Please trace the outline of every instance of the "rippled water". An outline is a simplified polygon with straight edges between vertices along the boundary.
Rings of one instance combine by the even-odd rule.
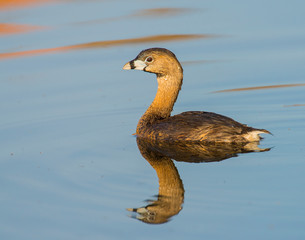
[[[21,0],[0,2],[0,112],[1,169],[0,174],[1,198],[0,239],[153,239],[157,238],[194,239],[305,239],[304,181],[305,155],[304,135],[305,131],[305,57],[304,6],[303,1],[202,1],[50,1]],[[194,161],[192,150],[199,150],[188,146],[153,147],[157,152],[152,151],[150,145],[138,143],[133,135],[138,120],[153,99],[156,89],[155,75],[135,71],[124,72],[121,67],[143,49],[156,46],[165,47],[173,51],[182,63],[185,75],[183,88],[174,109],[174,113],[190,110],[203,110],[221,113],[253,127],[270,129],[274,136],[266,136],[259,148],[272,148],[268,151],[254,152],[218,147],[214,149],[199,148],[201,152]]]

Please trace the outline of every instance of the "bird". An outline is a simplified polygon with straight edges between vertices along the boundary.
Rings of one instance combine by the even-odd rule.
[[[189,111],[171,116],[172,111],[183,82],[183,69],[175,54],[169,50],[164,48],[150,48],[142,51],[132,60],[126,63],[123,67],[124,70],[132,70],[130,69],[141,70],[150,73],[156,74],[158,85],[157,92],[153,101],[146,111],[142,116],[138,122],[136,130],[137,137],[154,141],[194,142],[215,143],[241,143],[258,142],[263,138],[259,135],[263,133],[272,134],[267,130],[254,128],[238,122],[228,117],[216,113],[203,111]]]

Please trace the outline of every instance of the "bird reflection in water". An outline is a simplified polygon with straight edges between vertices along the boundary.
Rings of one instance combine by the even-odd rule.
[[[176,215],[181,211],[184,200],[184,187],[178,171],[172,159],[179,161],[194,163],[209,162],[215,162],[238,156],[238,154],[244,153],[269,151],[270,148],[263,149],[258,147],[258,142],[254,142],[246,144],[210,144],[198,143],[176,142],[155,142],[137,138],[138,147],[142,155],[156,171],[159,181],[159,192],[156,200],[148,200],[149,204],[143,207],[137,208],[128,208],[127,210],[134,213],[131,217],[141,220],[143,222],[151,224],[160,224],[165,223],[170,220],[171,217]]]

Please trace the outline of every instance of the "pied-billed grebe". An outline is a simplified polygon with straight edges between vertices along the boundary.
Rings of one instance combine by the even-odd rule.
[[[170,116],[172,110],[182,85],[183,77],[183,70],[181,65],[174,54],[169,50],[162,48],[152,48],[141,51],[137,57],[124,65],[123,69],[127,70],[132,69],[142,70],[148,72],[157,74],[158,88],[157,93],[152,103],[138,122],[136,133],[138,137],[154,140],[183,141],[220,142],[235,143],[252,142],[261,140],[259,134],[264,133],[271,133],[264,129],[256,129],[240,123],[228,117],[211,112],[197,111],[192,111],[184,112],[178,115]]]

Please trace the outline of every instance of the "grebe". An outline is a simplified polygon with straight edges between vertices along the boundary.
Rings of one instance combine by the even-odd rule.
[[[181,65],[174,54],[170,51],[164,48],[152,48],[141,51],[137,57],[124,65],[123,69],[127,70],[134,69],[157,74],[158,88],[155,98],[152,103],[140,119],[137,126],[136,133],[137,137],[160,141],[183,141],[217,143],[237,143],[258,142],[261,138],[258,134],[265,133],[271,133],[264,129],[256,129],[240,123],[228,117],[211,112],[197,111],[192,111],[184,112],[178,115],[170,116],[182,85],[183,79],[183,70]]]

